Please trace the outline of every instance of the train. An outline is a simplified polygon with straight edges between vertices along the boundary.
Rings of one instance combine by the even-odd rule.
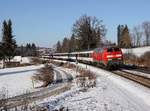
[[[97,48],[93,50],[87,51],[74,52],[66,53],[54,53],[49,55],[50,59],[55,59],[69,61],[73,61],[78,63],[79,62],[83,63],[90,64],[102,67],[109,69],[115,69],[122,65],[123,63],[123,55],[121,50],[122,49],[118,47],[114,47],[110,46],[112,47],[103,47]]]

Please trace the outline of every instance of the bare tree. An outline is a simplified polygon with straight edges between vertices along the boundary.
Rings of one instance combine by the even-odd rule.
[[[103,22],[100,20],[99,21],[96,17],[86,16],[88,15],[84,15],[82,16],[77,20],[73,26],[73,33],[76,38],[78,39],[75,39],[79,41],[77,42],[79,47],[79,49],[83,50],[84,49],[88,49],[88,50],[92,48],[94,48],[98,46],[102,43],[102,40],[105,35],[106,30],[104,26],[105,25],[100,24]]]
[[[146,44],[147,46],[150,45],[150,22],[149,21],[145,21],[144,23],[143,21],[142,27],[143,25],[144,32],[146,39]]]
[[[135,47],[136,47],[136,43],[137,39],[136,41],[136,35],[133,33],[131,33],[130,36],[131,36],[132,46]]]
[[[142,33],[142,29],[140,25],[136,26],[133,28],[133,36],[135,40],[135,44],[136,46],[140,46],[141,44]]]

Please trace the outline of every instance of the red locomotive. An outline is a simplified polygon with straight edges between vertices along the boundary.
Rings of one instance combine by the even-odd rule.
[[[116,67],[117,67],[121,64],[123,63],[123,55],[121,49],[117,47],[104,47],[102,48],[98,48],[94,50],[92,54],[93,62],[95,62],[103,65],[109,68]]]

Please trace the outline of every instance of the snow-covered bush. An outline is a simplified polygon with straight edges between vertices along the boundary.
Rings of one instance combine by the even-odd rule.
[[[7,104],[8,92],[6,88],[4,87],[3,87],[0,92],[0,111],[2,111],[5,110],[3,111],[7,110]]]
[[[31,57],[31,63],[34,64],[43,64],[47,63],[47,60],[41,60],[41,59],[37,57],[33,57],[32,59]]]
[[[63,63],[63,67],[67,68],[72,69],[76,68],[76,65],[75,64],[71,64],[68,62],[64,64]]]
[[[145,52],[142,56],[139,57],[135,55],[132,53],[124,54],[124,63],[126,64],[130,64],[138,66],[146,67],[150,68],[150,58],[149,60],[150,56],[150,51],[147,51],[149,52]]]
[[[57,66],[63,66],[65,64],[63,62],[51,61],[51,63]]]
[[[128,53],[123,55],[123,59],[125,64],[138,64],[138,59],[140,58],[135,55],[131,53]]]
[[[32,77],[34,81],[39,82],[37,81],[42,81],[43,83],[43,85],[41,86],[45,87],[49,84],[51,84],[53,82],[54,78],[53,70],[52,66],[46,65],[44,65],[46,66],[42,68],[37,71],[39,72]]]
[[[91,71],[82,69],[82,71],[81,69],[79,73],[81,74],[77,76],[77,84],[79,87],[83,87],[85,90],[91,87],[95,87],[96,85],[96,75],[92,72]]]

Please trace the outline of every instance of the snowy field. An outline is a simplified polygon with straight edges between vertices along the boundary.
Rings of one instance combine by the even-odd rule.
[[[16,62],[20,62],[20,64],[30,63],[31,61],[31,57],[26,57],[16,56],[10,61]],[[1,59],[0,64],[0,68],[2,68],[2,64],[3,64]]]
[[[78,91],[78,89],[77,88],[73,88],[73,89],[60,95],[53,97],[52,97],[45,99],[41,105],[48,106],[50,110],[55,109],[59,109],[60,107],[64,107],[69,109],[69,111],[117,111],[149,111],[150,107],[150,89],[146,88],[145,87],[126,79],[115,75],[110,72],[105,71],[101,69],[90,66],[87,66],[82,64],[78,64],[78,66],[86,68],[86,67],[97,74],[97,84],[95,88],[91,88],[86,92]]]
[[[132,53],[137,56],[139,57],[145,53],[145,52],[150,51],[150,46],[146,46],[148,47],[142,47],[129,49],[122,49],[122,52],[125,53]]]
[[[30,92],[33,88],[32,80],[31,78],[36,72],[36,70],[44,66],[42,65],[34,66],[33,64],[33,66],[29,66],[23,67],[12,68],[0,69],[0,88],[1,94],[4,93],[8,94],[8,96],[12,96],[19,95],[23,93]]]

